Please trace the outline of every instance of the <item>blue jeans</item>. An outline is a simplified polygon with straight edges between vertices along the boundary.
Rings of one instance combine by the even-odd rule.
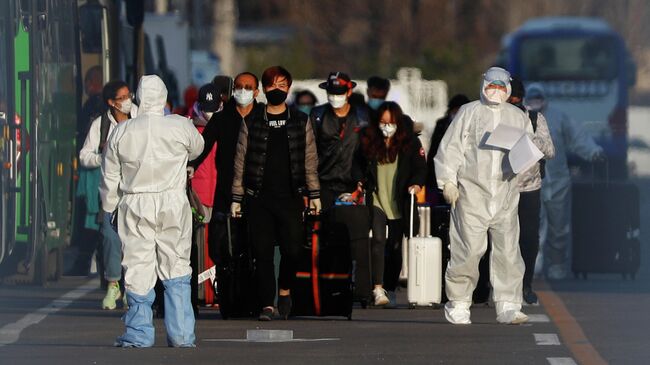
[[[117,233],[111,225],[111,214],[105,213],[99,213],[103,214],[102,223],[100,228],[100,232],[102,235],[103,255],[103,259],[105,271],[104,273],[106,281],[119,281],[122,276],[122,268],[121,264],[122,256],[122,247],[120,239]]]

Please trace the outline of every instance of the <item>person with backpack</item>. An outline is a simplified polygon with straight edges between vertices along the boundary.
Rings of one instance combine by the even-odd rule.
[[[546,120],[541,113],[534,111],[527,111],[523,103],[525,92],[524,86],[520,79],[513,77],[511,82],[512,92],[507,102],[516,106],[529,116],[534,132],[532,141],[544,155],[543,159],[528,170],[520,174],[519,178],[520,198],[518,212],[520,228],[520,236],[519,243],[522,257],[525,264],[525,270],[523,278],[523,301],[529,305],[538,305],[538,299],[536,294],[532,289],[532,283],[537,255],[539,250],[539,230],[541,201],[540,192],[544,175],[545,160],[555,158],[555,149]]]
[[[108,110],[92,122],[91,126],[79,155],[81,168],[78,192],[85,194],[87,213],[94,213],[91,218],[100,223],[99,230],[102,236],[102,247],[104,270],[104,276],[108,283],[107,292],[102,301],[102,309],[112,310],[116,308],[116,303],[122,296],[119,285],[119,281],[122,276],[121,260],[122,256],[121,242],[117,234],[111,225],[110,214],[103,214],[100,205],[98,190],[101,177],[100,167],[108,136],[118,124],[129,119],[132,106],[132,96],[127,84],[120,80],[107,82],[102,92],[104,102],[107,106]]]
[[[356,84],[347,74],[340,72],[331,72],[325,82],[321,83],[319,87],[327,92],[328,103],[313,108],[309,118],[313,122],[318,152],[318,171],[321,187],[321,198],[324,211],[335,205],[337,200],[357,190],[357,182],[353,177],[354,164],[353,160],[359,145],[359,131],[368,125],[368,115],[365,107],[356,106],[348,102]]]

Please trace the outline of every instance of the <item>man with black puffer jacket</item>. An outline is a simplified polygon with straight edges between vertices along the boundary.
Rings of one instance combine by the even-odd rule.
[[[303,196],[308,196],[310,209],[319,213],[321,209],[319,181],[317,171],[318,159],[312,125],[307,115],[293,108],[289,108],[285,102],[292,80],[290,73],[281,66],[273,66],[263,72],[262,83],[268,104],[262,112],[256,114],[252,121],[241,126],[234,167],[231,213],[234,217],[242,213],[242,200],[246,205],[245,213],[251,226],[250,237],[256,264],[256,274],[259,300],[262,308],[259,320],[268,322],[273,318],[276,287],[274,271],[274,249],[277,242],[280,246],[281,258],[278,282],[278,312],[282,318],[287,319],[291,309],[290,287],[295,276],[296,266],[304,236],[302,215],[304,210]]]

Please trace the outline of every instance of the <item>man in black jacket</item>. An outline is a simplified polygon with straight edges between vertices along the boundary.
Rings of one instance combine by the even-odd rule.
[[[280,245],[281,258],[278,282],[278,311],[285,320],[291,311],[290,289],[296,272],[295,267],[304,238],[302,215],[304,208],[303,196],[308,196],[310,210],[321,211],[320,192],[317,172],[318,160],[312,126],[306,114],[287,106],[285,101],[292,81],[290,73],[280,66],[273,66],[264,71],[262,82],[268,104],[261,113],[256,113],[253,121],[242,125],[235,159],[231,211],[232,216],[240,215],[241,205],[245,195],[247,205],[245,210],[251,230],[250,235],[255,260],[258,295],[262,310],[258,320],[267,321],[272,320],[276,290],[274,270],[274,251],[276,242]]]
[[[219,242],[226,238],[222,225],[224,219],[230,208],[232,198],[231,194],[233,179],[235,154],[241,126],[251,120],[256,111],[263,109],[263,104],[258,104],[255,100],[259,91],[258,87],[259,83],[258,78],[253,74],[246,71],[236,76],[234,83],[234,97],[226,103],[222,111],[214,114],[210,119],[202,134],[205,142],[204,150],[200,156],[189,164],[190,175],[202,164],[216,143],[218,147],[216,153],[214,162],[218,171],[214,198],[213,211],[210,227],[212,233],[209,237],[210,257],[217,263],[220,257],[218,253]]]
[[[367,110],[351,105],[348,101],[353,89],[356,85],[347,74],[339,72],[331,72],[326,82],[320,83],[319,87],[326,90],[328,95],[328,103],[317,107],[312,110],[310,119],[314,122],[314,129],[318,150],[319,167],[318,171],[320,180],[323,209],[327,209],[333,206],[338,198],[343,194],[355,191],[357,183],[353,177],[353,159],[359,145],[359,131],[368,124]]]

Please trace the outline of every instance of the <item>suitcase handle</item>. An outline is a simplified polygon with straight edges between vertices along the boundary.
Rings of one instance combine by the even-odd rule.
[[[414,208],[415,195],[414,191],[409,191],[411,198],[410,211],[410,215],[409,234],[409,238],[413,238],[414,222],[414,216],[413,212]]]

